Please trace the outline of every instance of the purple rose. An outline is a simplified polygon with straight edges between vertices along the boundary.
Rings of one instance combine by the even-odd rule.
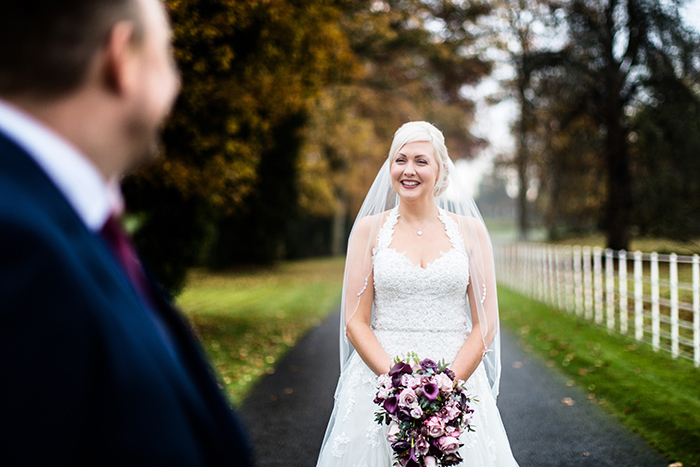
[[[399,374],[405,373],[410,375],[413,371],[410,365],[406,363],[402,362],[397,362],[392,368],[389,372],[389,376],[393,376]]]
[[[420,363],[420,367],[426,372],[430,370],[435,371],[437,368],[437,364],[432,360],[428,358],[424,358]]]
[[[384,409],[390,414],[395,414],[398,408],[398,401],[395,395],[386,399],[383,404]]]
[[[439,389],[437,385],[433,383],[428,383],[423,386],[422,391],[423,389],[423,393],[428,400],[433,401],[437,400],[439,393]]]

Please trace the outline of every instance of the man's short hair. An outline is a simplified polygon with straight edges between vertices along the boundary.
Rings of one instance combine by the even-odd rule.
[[[105,43],[113,27],[119,21],[126,20],[134,22],[135,39],[139,40],[143,34],[143,25],[138,0],[12,0],[4,3],[0,15],[0,96],[9,96],[27,94],[44,97],[57,97],[77,89],[86,77],[92,60],[98,51]]]

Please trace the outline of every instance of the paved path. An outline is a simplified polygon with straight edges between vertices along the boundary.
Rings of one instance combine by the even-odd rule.
[[[573,387],[567,387],[565,378],[543,364],[540,360],[518,348],[512,335],[504,332],[502,346],[503,375],[498,403],[514,454],[521,467],[535,466],[540,467],[666,467],[669,463],[597,406],[588,403],[584,393]],[[314,467],[333,402],[333,395],[339,372],[338,355],[338,312],[310,332],[279,364],[275,373],[264,378],[243,403],[240,412],[255,446],[258,467]],[[566,405],[561,402],[565,398],[573,399],[574,405]]]

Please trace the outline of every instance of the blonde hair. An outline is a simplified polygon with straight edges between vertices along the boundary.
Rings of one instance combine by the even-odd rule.
[[[423,121],[407,122],[399,128],[395,133],[388,156],[391,161],[403,146],[409,143],[416,142],[429,142],[432,144],[437,161],[438,167],[438,177],[433,192],[435,197],[439,196],[447,189],[449,182],[447,163],[449,157],[445,142],[444,134],[430,123]]]

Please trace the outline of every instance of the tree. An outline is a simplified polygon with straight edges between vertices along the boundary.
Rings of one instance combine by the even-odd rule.
[[[566,19],[568,38],[558,60],[544,64],[539,70],[545,81],[557,80],[569,83],[567,110],[556,110],[558,131],[569,131],[569,126],[585,116],[598,128],[598,137],[591,138],[592,148],[600,142],[602,146],[599,162],[605,181],[605,208],[600,221],[607,234],[607,246],[617,249],[626,249],[629,243],[633,206],[632,166],[630,156],[630,142],[634,116],[648,105],[649,97],[664,92],[664,87],[686,87],[697,79],[700,66],[700,42],[697,36],[685,27],[679,15],[680,0],[664,2],[657,0],[599,0],[594,2],[579,0],[552,0],[550,4],[555,13]]]
[[[169,0],[174,29],[175,54],[182,73],[183,89],[163,136],[165,153],[160,162],[128,179],[124,186],[128,209],[143,220],[141,229],[136,232],[134,239],[170,290],[177,290],[183,283],[186,268],[200,261],[211,246],[224,243],[237,244],[235,237],[224,239],[218,234],[221,217],[240,214],[247,201],[259,196],[261,167],[269,167],[262,156],[290,159],[286,167],[294,167],[296,154],[275,144],[275,138],[284,133],[293,138],[312,98],[326,85],[354,72],[356,63],[339,24],[341,12],[334,4],[322,0],[295,2],[279,0],[260,1],[204,0]],[[277,189],[293,198],[289,185],[265,183],[266,195]]]
[[[696,239],[700,233],[700,140],[700,100],[697,93],[675,81],[660,83],[656,87],[664,92],[652,96],[653,101],[633,117],[631,136],[631,159],[634,175],[632,189],[635,199],[640,200],[635,206],[632,216],[641,234],[660,236],[685,241]]]
[[[410,120],[430,120],[444,132],[453,159],[473,157],[485,143],[468,132],[473,118],[473,103],[462,91],[464,86],[475,84],[491,71],[491,63],[480,54],[480,40],[485,31],[478,22],[490,12],[490,6],[485,2],[462,3],[449,1],[427,2],[416,0],[372,1],[370,9],[358,3],[347,9],[342,26],[361,65],[362,74],[358,79],[327,88],[317,101],[308,130],[305,163],[316,171],[322,167],[326,174],[302,185],[306,203],[314,203],[308,195],[316,193],[322,201],[317,202],[333,212],[333,251],[341,253],[346,235],[346,220],[354,217],[379,167],[386,156],[394,133],[400,125]]]

